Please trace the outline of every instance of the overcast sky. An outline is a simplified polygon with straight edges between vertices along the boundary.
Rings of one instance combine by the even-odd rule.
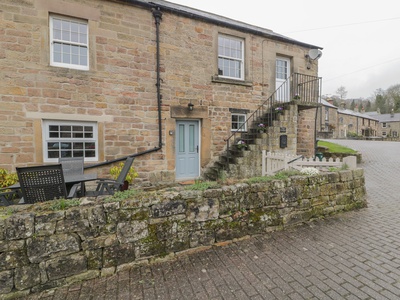
[[[348,92],[347,98],[367,98],[373,95],[376,90],[380,88],[385,90],[392,85],[400,84],[400,0],[381,0],[377,1],[353,0],[319,1],[313,0],[287,0],[283,1],[239,0],[169,0],[172,2],[220,15],[272,30],[277,33],[282,34],[303,42],[322,47],[323,54],[319,61],[319,75],[323,80],[322,95],[335,95],[338,88],[343,85]]]

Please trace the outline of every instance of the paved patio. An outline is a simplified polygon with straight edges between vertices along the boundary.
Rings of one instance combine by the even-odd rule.
[[[288,230],[259,236],[188,255],[162,263],[135,267],[112,276],[88,281],[65,288],[60,288],[27,297],[30,299],[200,299],[362,299],[400,299],[400,144],[393,142],[341,140],[334,141],[362,152],[365,173],[369,207],[359,211],[345,213]]]

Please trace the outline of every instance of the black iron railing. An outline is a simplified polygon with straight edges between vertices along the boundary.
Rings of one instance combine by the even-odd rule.
[[[276,119],[277,109],[282,109],[292,101],[295,101],[299,104],[317,104],[320,102],[321,84],[322,80],[321,77],[312,76],[296,73],[294,73],[266,100],[252,113],[242,125],[225,140],[227,144],[226,149],[226,167],[228,170],[231,159],[231,151],[240,142],[248,145],[254,141],[260,129],[258,125],[262,123],[264,126],[269,127],[273,125],[273,121]]]

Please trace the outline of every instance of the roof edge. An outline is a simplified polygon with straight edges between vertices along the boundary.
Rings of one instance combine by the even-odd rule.
[[[236,30],[270,38],[271,39],[298,45],[307,48],[312,48],[323,49],[322,47],[306,43],[278,34],[271,30],[242,22],[208,12],[203,11],[193,8],[161,0],[155,0],[151,1],[147,0],[109,0],[113,2],[119,2],[139,6],[146,8],[155,9],[159,8],[164,11],[194,19],[208,22],[215,25],[227,27]]]

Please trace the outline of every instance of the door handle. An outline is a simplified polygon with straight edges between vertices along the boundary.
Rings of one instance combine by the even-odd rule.
[[[197,153],[199,153],[199,146],[197,144],[196,150],[197,148]]]

